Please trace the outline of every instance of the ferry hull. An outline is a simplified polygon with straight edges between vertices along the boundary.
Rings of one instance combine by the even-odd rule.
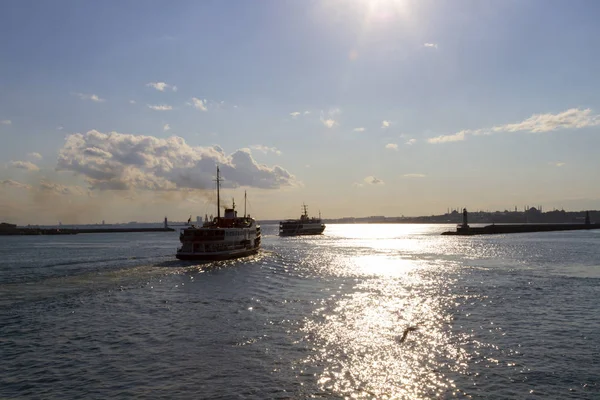
[[[238,258],[245,257],[257,254],[259,250],[258,248],[254,248],[237,252],[221,253],[177,253],[176,258],[180,260],[210,261],[218,261],[223,260],[234,259]]]

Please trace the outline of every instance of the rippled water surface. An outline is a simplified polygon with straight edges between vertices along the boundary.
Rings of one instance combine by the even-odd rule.
[[[263,251],[250,259],[204,264],[177,261],[173,256],[178,243],[176,233],[93,234],[70,236],[0,237],[0,398],[39,398],[302,399],[309,398],[404,399],[471,398],[500,399],[548,398],[600,399],[600,231],[557,232],[471,237],[440,236],[448,225],[384,225],[329,225],[323,236],[278,238],[276,226],[264,225]]]

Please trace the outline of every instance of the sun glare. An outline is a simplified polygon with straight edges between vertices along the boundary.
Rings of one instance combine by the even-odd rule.
[[[365,16],[365,22],[379,22],[399,18],[404,18],[407,16],[409,9],[409,4],[408,0],[355,0],[360,5]]]
[[[410,19],[410,12],[419,4],[414,4],[414,0],[327,0],[319,4],[321,12],[333,21],[337,21],[356,18],[360,20],[363,26],[372,24],[376,25],[386,21],[406,20]]]

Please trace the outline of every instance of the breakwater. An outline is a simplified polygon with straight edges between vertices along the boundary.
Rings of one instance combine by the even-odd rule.
[[[468,223],[468,214],[466,209],[463,209],[463,223],[457,226],[456,231],[451,231],[443,232],[442,235],[450,235],[467,236],[474,235],[497,234],[522,233],[535,232],[561,231],[580,230],[585,230],[600,229],[600,223],[591,223],[589,212],[585,213],[585,222],[581,224],[564,223],[552,224],[500,224],[498,225],[494,224],[481,227],[470,227]]]
[[[496,225],[490,225],[482,227],[467,227],[459,226],[456,231],[443,232],[442,235],[454,235],[465,236],[474,235],[497,234],[522,233],[537,232],[559,231],[582,230],[600,229],[600,224],[594,224],[518,224]]]
[[[172,232],[176,229],[162,227],[160,228],[84,228],[80,229],[66,228],[64,229],[60,228],[17,228],[4,230],[0,230],[0,236],[25,235],[70,235],[79,234],[102,233],[115,233],[148,232]]]

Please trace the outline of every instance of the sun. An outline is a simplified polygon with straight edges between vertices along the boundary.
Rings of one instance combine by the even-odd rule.
[[[364,10],[366,15],[377,18],[378,17],[385,17],[392,18],[406,15],[409,12],[410,0],[353,0],[357,3],[362,4]]]
[[[349,13],[361,15],[365,17],[380,16],[397,17],[406,16],[410,10],[420,5],[416,0],[325,0],[320,3],[320,8],[327,13],[329,13],[335,10],[338,13]]]

